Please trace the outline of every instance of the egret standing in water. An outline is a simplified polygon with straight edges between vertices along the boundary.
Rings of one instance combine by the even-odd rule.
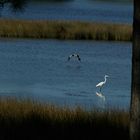
[[[72,57],[76,57],[80,62],[81,60],[81,59],[79,55],[80,54],[71,54],[68,58],[68,60],[69,62]]]
[[[104,77],[105,80],[97,84],[97,85],[95,86],[100,88],[100,93],[101,91],[101,90],[103,86],[103,84],[104,86],[107,80],[107,76],[108,77],[110,76],[106,75]]]

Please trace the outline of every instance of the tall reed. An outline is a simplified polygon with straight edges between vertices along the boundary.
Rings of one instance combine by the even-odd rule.
[[[15,20],[1,19],[0,22],[0,37],[11,37],[30,38],[47,38],[66,39],[81,39],[100,40],[105,40],[124,41],[132,41],[132,26],[130,25],[124,24],[98,23],[90,22],[70,21],[41,21],[29,20],[31,21],[23,20]]]
[[[96,140],[105,139],[112,140],[125,139],[129,140],[129,130],[128,132],[129,124],[129,116],[128,112],[119,110],[114,110],[102,111],[95,109],[88,111],[85,110],[80,107],[73,108],[63,107],[58,107],[54,105],[46,104],[42,104],[34,101],[28,100],[22,100],[12,99],[1,99],[0,102],[0,138],[5,140],[10,139],[10,140],[14,139],[14,140],[18,139],[22,140],[23,139],[76,139],[92,139]]]

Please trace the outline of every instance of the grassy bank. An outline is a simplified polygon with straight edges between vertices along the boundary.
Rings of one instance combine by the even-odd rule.
[[[63,140],[63,139],[67,140],[72,139],[98,140],[103,139],[112,140],[116,140],[120,139],[129,140],[129,133],[128,129],[129,125],[129,117],[128,112],[112,110],[104,111],[95,110],[88,112],[78,107],[74,109],[66,108],[62,108],[51,105],[45,105],[41,104],[31,101],[26,100],[4,99],[0,99],[0,133],[1,131],[0,138],[2,140],[14,140],[32,139],[36,140],[41,139],[59,139]]]
[[[73,39],[77,40],[81,39],[100,40],[106,40],[125,41],[131,41],[132,39],[132,27],[131,25],[119,24],[115,24],[95,23],[92,22],[92,23],[73,21],[40,21],[12,20],[5,20],[1,19],[0,22],[0,37],[7,37],[26,38],[44,38],[69,39]]]

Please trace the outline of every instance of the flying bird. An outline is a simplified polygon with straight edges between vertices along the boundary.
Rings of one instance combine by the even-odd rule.
[[[70,56],[69,54],[68,60],[69,62],[71,58],[74,57],[78,59],[80,62],[81,60],[81,59],[79,55],[80,54],[71,54]]]
[[[103,84],[104,86],[107,80],[107,76],[108,77],[110,76],[106,75],[104,77],[105,80],[97,84],[97,85],[95,86],[100,88],[100,93],[101,91],[101,90],[103,86]]]

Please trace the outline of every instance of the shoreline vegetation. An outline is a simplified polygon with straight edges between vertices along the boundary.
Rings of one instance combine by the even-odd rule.
[[[0,140],[14,140],[18,139],[19,140],[32,139],[36,140],[41,139],[61,139],[61,140],[65,139],[69,140],[70,139],[81,139],[88,140],[92,139],[97,140],[103,139],[112,140],[116,140],[120,139],[129,140],[129,114],[127,111],[115,110],[111,110],[101,111],[97,109],[93,109],[92,111],[86,111],[82,108],[78,107],[71,109],[67,107],[60,107],[48,104],[42,104],[35,101],[27,100],[21,100],[9,98],[4,99],[0,98],[0,133],[1,131]]]
[[[4,19],[0,19],[0,37],[13,38],[30,38],[49,39],[59,39],[80,40],[97,40],[116,41],[132,41],[132,25],[126,24],[102,23],[90,22],[70,21],[59,21],[31,20],[22,20]]]

